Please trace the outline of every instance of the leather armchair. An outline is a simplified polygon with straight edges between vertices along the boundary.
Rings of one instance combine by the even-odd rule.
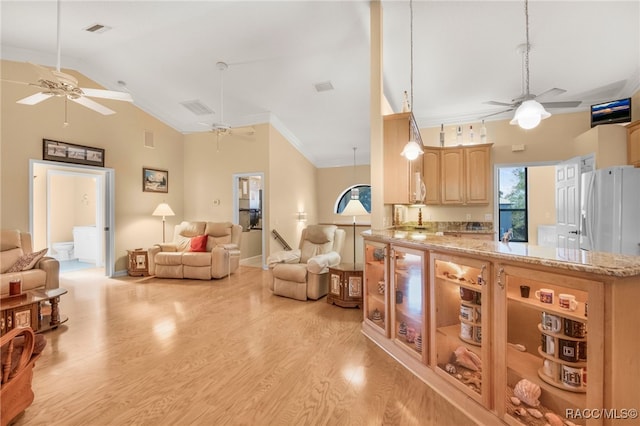
[[[346,232],[334,225],[311,225],[303,230],[298,249],[289,251],[279,251],[269,256],[267,260],[272,277],[270,288],[274,294],[299,300],[311,299],[316,300],[328,294],[328,268],[337,265],[341,262],[341,251],[344,244]]]

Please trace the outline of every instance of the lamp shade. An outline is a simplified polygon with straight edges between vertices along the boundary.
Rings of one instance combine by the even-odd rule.
[[[160,203],[156,208],[152,214],[154,216],[174,216],[175,214],[171,208],[167,203]]]
[[[347,216],[358,216],[369,215],[369,213],[362,204],[359,199],[351,199],[345,207],[345,209],[339,214]]]
[[[542,119],[546,119],[552,115],[545,110],[541,104],[534,100],[526,100],[517,109],[512,120],[511,119],[510,124],[519,126],[524,129],[531,129],[536,127]]]
[[[424,152],[418,143],[412,140],[410,140],[404,147],[401,155],[410,160],[415,160],[418,156]]]

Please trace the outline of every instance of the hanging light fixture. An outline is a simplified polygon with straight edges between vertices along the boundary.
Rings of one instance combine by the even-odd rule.
[[[524,129],[531,129],[536,127],[542,119],[545,119],[551,116],[540,103],[533,99],[530,93],[529,86],[529,77],[530,73],[529,68],[529,54],[530,50],[529,35],[529,25],[528,0],[525,1],[526,42],[524,56],[525,54],[525,78],[526,90],[523,103],[516,109],[514,117],[510,122],[511,125],[518,125]]]
[[[400,154],[409,160],[415,160],[419,155],[424,153],[422,147],[415,140],[415,136],[413,126],[410,126],[410,135],[409,140]],[[410,0],[410,94],[409,111],[412,111],[413,105],[413,0]]]
[[[369,215],[369,212],[365,208],[359,199],[359,189],[355,187],[351,189],[351,197],[344,209],[340,214],[346,216],[353,216],[353,260],[355,266],[356,260],[356,216],[360,216]],[[354,183],[356,178],[356,147],[353,147],[354,154]]]

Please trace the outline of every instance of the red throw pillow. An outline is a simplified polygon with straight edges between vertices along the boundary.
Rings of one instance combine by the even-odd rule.
[[[206,235],[196,236],[191,238],[190,247],[190,251],[193,252],[205,252],[206,250],[207,240],[208,236],[205,234]]]

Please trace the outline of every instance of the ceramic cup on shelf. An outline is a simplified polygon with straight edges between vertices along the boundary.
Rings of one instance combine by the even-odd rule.
[[[475,321],[475,309],[472,307],[461,305],[460,308],[460,317],[468,321]]]
[[[473,340],[478,343],[481,343],[482,341],[482,327],[480,326],[475,326],[474,329]]]
[[[460,326],[460,335],[463,339],[472,340],[473,338],[473,326],[469,324],[465,323],[461,323]]]
[[[560,377],[559,366],[557,363],[551,360],[547,359],[545,359],[543,363],[543,371],[545,375],[555,380],[559,380]]]
[[[559,339],[559,349],[558,354],[559,358],[565,361],[570,362],[579,362],[579,350],[578,341],[571,340]]]
[[[545,353],[549,355],[555,356],[555,341],[553,337],[553,336],[542,334],[541,337],[541,343],[542,351]]]
[[[563,364],[562,366],[561,379],[564,384],[568,386],[575,387],[579,387],[583,386],[583,377],[586,378],[585,370],[582,368],[571,367]]]
[[[524,298],[528,298],[530,293],[530,286],[525,285],[521,285],[520,288],[521,297]]]
[[[559,302],[559,306],[563,309],[574,311],[577,309],[578,303],[576,300],[574,295],[568,294],[559,294],[558,298]]]
[[[554,295],[554,290],[550,289],[543,288],[535,291],[535,297],[539,299],[541,303],[546,303],[551,304],[553,303]]]
[[[578,321],[576,321],[566,318],[563,319],[564,327],[564,334],[567,336],[577,338],[584,338],[587,333],[587,328],[585,323]]]
[[[460,298],[465,301],[473,302],[475,300],[476,296],[476,292],[470,289],[461,286],[460,289]]]
[[[555,315],[550,314],[544,311],[541,316],[542,316],[541,322],[541,326],[543,330],[554,332],[556,333],[562,331],[562,321],[560,317]]]

